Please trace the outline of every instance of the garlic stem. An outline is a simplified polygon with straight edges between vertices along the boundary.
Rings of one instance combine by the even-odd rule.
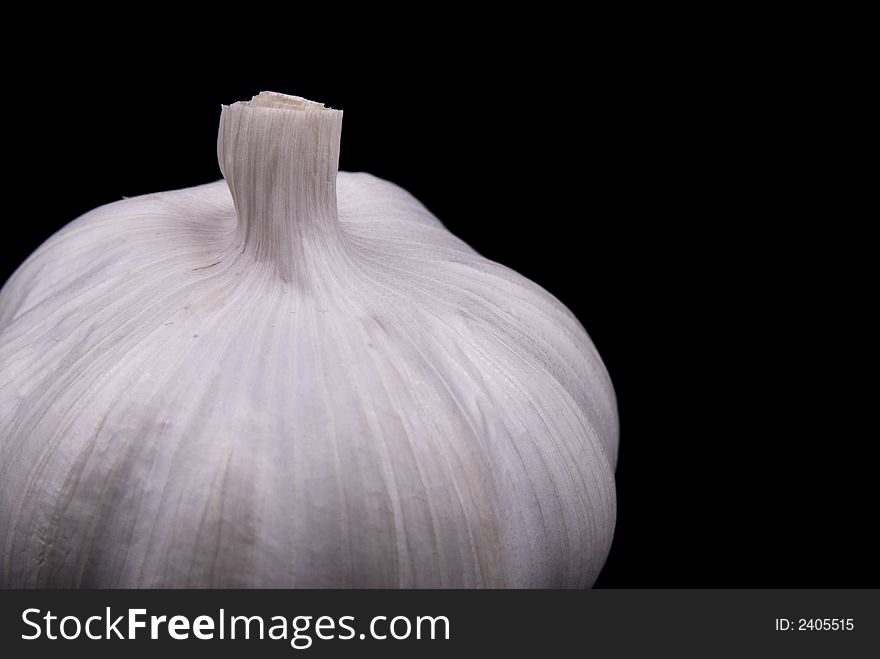
[[[336,191],[342,112],[302,98],[264,91],[248,102],[239,102],[222,108],[218,141],[218,158],[221,170],[231,192],[238,218],[237,237],[242,251],[258,261],[273,264],[284,281],[306,283],[316,260],[340,247],[342,239],[337,214]]]

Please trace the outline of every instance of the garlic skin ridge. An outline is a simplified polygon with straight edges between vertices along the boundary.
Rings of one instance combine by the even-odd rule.
[[[0,587],[585,587],[593,584],[610,549],[616,512],[613,469],[617,459],[618,421],[613,388],[601,359],[578,320],[552,295],[516,273],[475,253],[405,190],[368,174],[337,172],[342,113],[304,99],[264,92],[250,101],[222,107],[217,153],[225,181],[113,202],[85,214],[51,237],[15,273],[0,292]]]

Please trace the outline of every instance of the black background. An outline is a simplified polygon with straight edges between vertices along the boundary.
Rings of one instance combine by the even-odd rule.
[[[825,166],[819,87],[835,84],[820,56],[775,45],[773,30],[743,35],[654,29],[651,16],[574,23],[572,16],[532,16],[434,26],[431,18],[379,35],[364,28],[353,42],[327,16],[245,44],[239,37],[251,31],[230,21],[220,28],[160,26],[145,37],[76,35],[63,42],[35,35],[30,47],[6,58],[5,212],[1,262],[3,278],[59,227],[97,205],[138,194],[195,185],[220,178],[215,151],[220,104],[245,99],[264,89],[301,95],[345,110],[341,169],[368,171],[408,188],[455,233],[485,256],[510,266],[553,293],[575,313],[589,332],[609,368],[618,395],[622,430],[617,477],[619,506],[616,538],[599,587],[877,587],[873,445],[877,435],[854,425],[851,417],[869,398],[838,366],[844,362],[859,371],[862,357],[825,330],[849,325],[842,313],[867,301],[851,292],[864,274],[858,239],[843,225],[852,215],[815,170]],[[193,46],[194,37],[207,31],[216,36]],[[829,264],[843,254],[845,265]]]

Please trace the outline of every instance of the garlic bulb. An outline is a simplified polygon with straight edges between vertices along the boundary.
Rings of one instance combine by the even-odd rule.
[[[118,201],[89,212],[55,234],[18,269],[0,293],[0,582],[5,587],[581,587],[593,584],[609,550],[615,518],[616,406],[609,377],[589,338],[573,315],[544,290],[510,270],[477,255],[402,188],[364,173],[337,173],[342,113],[297,97],[266,93],[222,109],[217,153],[225,181]]]

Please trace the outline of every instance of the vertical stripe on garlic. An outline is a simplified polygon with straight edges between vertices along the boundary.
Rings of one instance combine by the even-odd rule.
[[[618,430],[613,388],[595,348],[574,316],[544,290],[510,270],[477,255],[404,190],[367,174],[337,172],[342,113],[300,98],[264,93],[222,109],[217,153],[225,181],[115,202],[85,214],[52,237],[19,268],[0,293],[0,585],[11,587],[576,587],[592,585],[608,553],[615,520],[614,479]]]

